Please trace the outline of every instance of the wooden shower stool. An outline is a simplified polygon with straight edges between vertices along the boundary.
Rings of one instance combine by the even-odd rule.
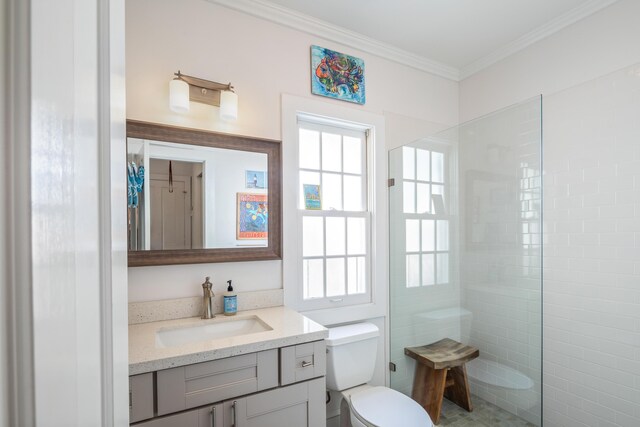
[[[472,408],[465,364],[479,356],[479,350],[474,347],[465,345],[448,338],[446,338],[431,344],[417,347],[406,347],[403,353],[417,361],[412,392],[412,398],[422,405],[429,414],[434,424],[438,424],[440,416],[443,396],[470,412]]]

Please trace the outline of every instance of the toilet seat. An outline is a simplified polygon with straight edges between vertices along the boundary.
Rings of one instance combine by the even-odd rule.
[[[432,427],[433,424],[427,412],[416,402],[407,396],[390,388],[378,386],[368,388],[350,395],[350,401],[349,405],[352,413],[363,425],[375,427],[395,427],[399,425],[399,420],[402,420],[401,426],[406,427]]]

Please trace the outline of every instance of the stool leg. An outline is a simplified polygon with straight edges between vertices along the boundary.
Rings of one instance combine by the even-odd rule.
[[[416,367],[412,394],[412,398],[418,402],[428,412],[431,419],[434,424],[438,424],[440,416],[445,387],[447,371],[446,369],[435,370],[425,365],[418,363]]]
[[[464,363],[463,365],[451,368],[450,367],[449,374],[454,383],[446,389],[445,395],[448,399],[470,412],[473,410],[470,395],[468,380]]]
[[[412,398],[423,406],[426,406],[423,403],[426,397],[426,374],[427,376],[426,367],[420,363],[416,363],[414,377],[412,392]]]

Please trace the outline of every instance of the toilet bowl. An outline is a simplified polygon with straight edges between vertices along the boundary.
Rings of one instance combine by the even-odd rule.
[[[401,425],[405,427],[432,427],[433,423],[425,410],[408,396],[384,386],[373,386],[366,383],[371,380],[375,367],[379,329],[371,323],[360,323],[351,325],[329,328],[329,336],[326,340],[327,348],[327,389],[341,392],[341,427],[396,427]]]
[[[346,409],[350,424],[342,424],[354,427],[378,427],[396,426],[429,427],[433,425],[427,413],[418,403],[399,392],[388,387],[367,385],[362,387],[355,393],[343,393],[343,403],[348,402],[341,407],[341,413]]]

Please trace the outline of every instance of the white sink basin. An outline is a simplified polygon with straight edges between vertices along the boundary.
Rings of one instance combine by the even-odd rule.
[[[161,329],[156,332],[156,345],[161,348],[181,346],[186,344],[202,342],[273,330],[270,326],[256,316],[249,317],[232,319],[222,318],[216,318],[212,320],[203,320],[200,322],[187,325]]]

